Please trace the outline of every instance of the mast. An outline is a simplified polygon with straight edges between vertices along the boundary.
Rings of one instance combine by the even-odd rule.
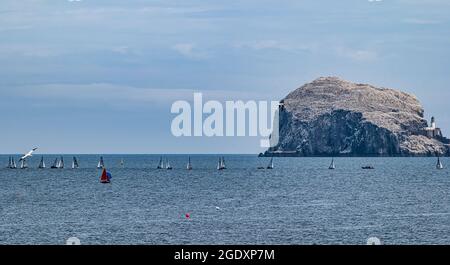
[[[12,158],[10,155],[8,164],[7,168],[12,168]]]

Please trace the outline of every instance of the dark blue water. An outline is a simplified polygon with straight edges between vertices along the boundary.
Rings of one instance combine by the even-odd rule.
[[[105,156],[105,162],[113,177],[111,185],[99,184],[100,171],[96,169],[98,156],[79,156],[81,169],[36,169],[40,156],[35,156],[29,161],[30,169],[5,170],[9,156],[0,156],[0,162],[3,166],[0,170],[0,244],[64,244],[69,237],[78,237],[82,244],[366,244],[368,237],[378,237],[386,244],[450,244],[450,169],[436,170],[434,158],[336,158],[337,169],[333,171],[328,170],[329,158],[275,158],[275,170],[256,170],[260,166],[266,166],[269,159],[252,156],[225,156],[228,169],[220,172],[216,170],[218,156],[192,156],[193,171],[186,171],[187,156],[168,156],[175,170],[155,170],[160,156]],[[376,170],[362,170],[361,166],[369,164],[375,166]],[[56,156],[44,156],[48,167]],[[70,166],[72,156],[65,156],[66,166]],[[125,159],[125,169],[118,166],[121,158]],[[443,159],[444,165],[450,165],[449,159]],[[190,212],[191,218],[186,220],[185,214]]]

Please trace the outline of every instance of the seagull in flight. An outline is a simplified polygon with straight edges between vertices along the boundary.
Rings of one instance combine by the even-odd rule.
[[[32,154],[39,148],[33,148],[33,149],[20,158],[19,162],[20,161],[27,159],[25,158],[32,157]]]

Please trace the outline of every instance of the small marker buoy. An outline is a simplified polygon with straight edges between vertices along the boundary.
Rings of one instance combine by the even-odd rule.
[[[190,219],[191,215],[190,217],[190,213],[186,213],[185,217],[187,218],[185,219]]]

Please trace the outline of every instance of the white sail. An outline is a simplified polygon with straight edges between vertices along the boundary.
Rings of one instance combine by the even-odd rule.
[[[124,165],[124,159],[121,159],[120,164],[120,165],[123,169]]]
[[[9,157],[9,160],[7,168],[12,168],[12,157]]]

